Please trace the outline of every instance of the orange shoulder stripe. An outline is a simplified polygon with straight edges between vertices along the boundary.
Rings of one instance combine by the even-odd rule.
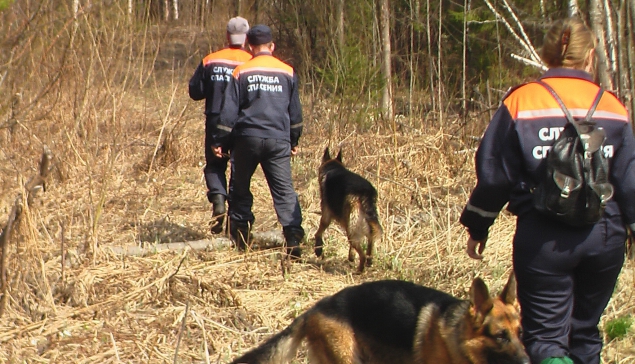
[[[563,112],[557,102],[544,87],[536,83],[530,83],[520,87],[512,92],[504,101],[513,119],[529,119],[549,117],[563,117]],[[574,117],[585,117],[592,102],[599,89],[597,85],[587,81],[571,78],[549,78],[545,80],[558,94]],[[605,92],[594,114],[597,117],[614,119],[628,122],[628,114],[625,108],[613,94]]]
[[[292,67],[272,56],[258,56],[247,62],[241,65],[234,70],[234,77],[238,77],[241,73],[257,71],[285,73],[292,77],[294,76],[294,71]]]
[[[206,56],[203,60],[203,65],[207,65],[213,62],[221,63],[230,65],[237,66],[251,59],[252,55],[245,51],[240,49],[236,49],[226,48],[210,54]]]

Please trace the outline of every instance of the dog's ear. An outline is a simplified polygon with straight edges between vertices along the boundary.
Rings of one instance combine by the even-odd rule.
[[[340,149],[337,155],[336,159],[341,163],[342,161],[342,150]]]
[[[501,292],[499,296],[500,300],[505,304],[512,305],[516,304],[517,294],[516,285],[516,281],[514,272],[512,271],[505,286]]]
[[[473,281],[470,291],[470,300],[475,311],[475,313],[483,315],[487,314],[491,310],[493,303],[490,297],[488,288],[482,279],[477,277]]]
[[[329,147],[326,147],[324,151],[324,152],[323,156],[322,161],[325,162],[331,159],[330,154]]]

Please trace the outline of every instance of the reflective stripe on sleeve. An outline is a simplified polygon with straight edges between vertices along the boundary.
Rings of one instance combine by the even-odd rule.
[[[485,218],[491,218],[495,219],[498,216],[499,212],[490,212],[477,207],[472,205],[468,202],[466,206],[466,210],[473,212]]]

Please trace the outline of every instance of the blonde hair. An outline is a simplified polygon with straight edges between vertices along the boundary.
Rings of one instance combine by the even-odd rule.
[[[596,39],[592,32],[579,17],[573,17],[555,22],[545,36],[541,54],[542,59],[549,68],[560,67],[583,69],[586,67],[590,50],[595,48],[596,44]]]

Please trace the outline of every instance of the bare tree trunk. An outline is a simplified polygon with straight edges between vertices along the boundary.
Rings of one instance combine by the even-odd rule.
[[[462,103],[461,107],[465,117],[467,117],[467,78],[467,52],[468,30],[467,16],[470,9],[471,4],[469,0],[464,0],[463,28],[463,36],[462,59]]]
[[[443,109],[442,92],[443,88],[442,75],[442,26],[443,12],[442,14],[443,6],[443,2],[438,3],[439,8],[438,17],[438,41],[437,46],[438,50],[437,55],[437,79],[438,83],[437,92],[437,99],[439,107],[439,116],[438,120],[440,123],[443,119]]]
[[[409,29],[410,33],[409,67],[410,75],[409,79],[408,108],[408,115],[412,116],[412,109],[414,93],[415,81],[418,70],[415,69],[415,65],[417,64],[418,57],[416,57],[417,52],[415,50],[415,24],[419,25],[419,0],[410,0],[410,16],[411,20]]]
[[[392,94],[392,87],[391,76],[392,72],[391,61],[390,25],[390,4],[389,0],[381,0],[380,11],[381,32],[382,54],[382,76],[385,83],[382,94],[382,102],[383,116],[385,120],[392,121],[393,119]]]
[[[259,23],[258,19],[259,19],[258,17],[260,13],[260,0],[254,0],[253,6],[254,12],[254,24],[258,24]]]
[[[344,10],[345,0],[337,0],[336,9],[337,24],[336,31],[338,41],[338,45],[340,54],[343,54],[344,47],[345,41],[344,34]]]
[[[578,0],[569,0],[568,3],[568,16],[571,17],[572,17],[579,14],[579,7],[577,1]]]
[[[169,0],[164,0],[164,20],[167,21],[169,20],[169,12],[170,14],[169,7]]]
[[[434,84],[434,61],[432,55],[432,36],[431,32],[430,11],[430,0],[426,0],[426,24],[427,44],[428,52],[427,56],[429,60],[430,96],[431,97],[432,111],[436,111],[436,105],[437,107],[436,98]]]
[[[133,0],[128,0],[128,18],[130,22],[132,20],[133,10]]]
[[[598,44],[596,48],[597,62],[597,76],[601,85],[602,85],[609,90],[613,90],[614,86],[610,72],[611,72],[609,57],[607,51],[607,42],[604,29],[605,27],[605,17],[604,19],[605,10],[599,0],[589,0],[589,8],[591,27],[598,41]]]
[[[546,13],[545,2],[544,0],[540,0],[539,7],[540,5],[540,14],[542,18],[546,18]]]
[[[606,18],[606,46],[610,70],[611,74],[610,75],[614,83],[617,81],[615,77],[618,65],[617,62],[618,62],[616,38],[616,34],[617,30],[615,25],[616,21],[615,22],[614,16],[616,15],[609,0],[604,0],[604,7]]]
[[[174,20],[178,20],[179,18],[179,7],[178,0],[172,0],[173,2],[173,8],[174,12],[173,17]]]
[[[619,90],[618,91],[618,96],[627,103],[631,96],[630,88],[630,76],[628,72],[628,54],[629,50],[628,45],[628,39],[624,39],[624,34],[626,34],[627,28],[627,18],[628,20],[627,9],[628,5],[622,1],[617,13],[617,27],[615,43],[615,48],[617,52],[617,77]]]
[[[635,64],[635,39],[631,36],[626,35],[626,46],[625,50],[628,61],[623,66],[627,71],[630,82],[630,86],[628,89],[628,95],[627,100],[629,103],[630,117],[631,121],[635,121],[635,96],[633,93],[633,87],[635,84],[635,69],[631,65]],[[631,28],[635,21],[635,0],[628,0],[626,22],[629,22]]]
[[[73,0],[72,6],[73,14],[73,39],[79,27],[78,17],[79,7],[79,0]]]

